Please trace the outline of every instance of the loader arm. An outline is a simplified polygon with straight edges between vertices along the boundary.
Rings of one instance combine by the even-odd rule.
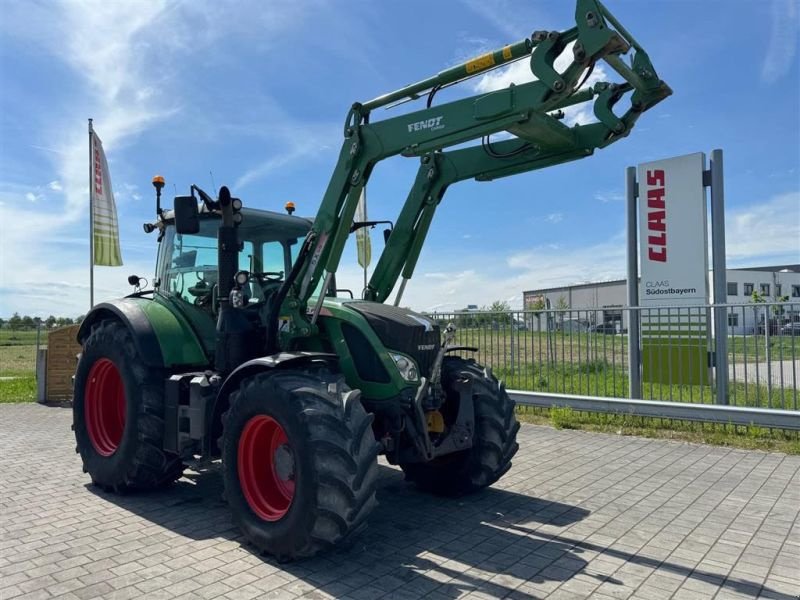
[[[436,209],[450,185],[469,179],[487,181],[562,164],[592,155],[595,149],[604,147],[628,135],[639,113],[631,109],[618,119],[613,112],[613,106],[630,88],[629,84],[615,85],[599,83],[592,89],[582,91],[583,96],[598,96],[593,107],[599,122],[576,128],[575,143],[552,146],[545,151],[540,148],[526,146],[524,141],[516,139],[451,151],[438,151],[424,155],[414,183],[364,293],[364,299],[385,303],[402,273],[402,284],[393,304],[398,305],[406,284],[412,276]],[[616,134],[618,128],[623,132]]]
[[[267,351],[290,348],[296,339],[317,335],[316,321],[326,292],[339,265],[361,192],[377,162],[395,155],[422,157],[448,147],[508,131],[530,147],[509,162],[487,164],[485,145],[458,151],[456,172],[445,176],[437,192],[439,200],[448,183],[473,176],[478,166],[495,178],[548,165],[526,167],[534,157],[527,150],[552,157],[565,154],[570,157],[549,164],[573,160],[628,134],[637,116],[671,94],[670,88],[659,79],[646,53],[598,0],[576,0],[576,26],[564,31],[537,31],[531,37],[483,55],[424,80],[364,103],[355,103],[345,119],[344,142],[312,228],[301,247],[294,266],[270,307],[267,335]],[[371,123],[372,110],[428,95],[428,105],[438,90],[510,62],[528,57],[535,81],[438,105]],[[627,84],[596,90],[579,90],[582,77],[601,59],[624,78]],[[582,102],[591,101],[596,95],[595,110],[599,126],[569,127],[561,123],[555,111]],[[425,217],[419,223],[411,246],[395,243],[407,257],[401,264],[412,271],[433,212],[411,207],[402,209],[409,221],[413,215]],[[610,107],[627,91],[632,91],[630,108],[621,118],[614,115]],[[553,64],[572,41],[572,62],[559,74]],[[382,297],[397,266],[383,275],[381,263],[372,278],[386,280],[376,284]],[[636,51],[629,67],[620,57],[631,48]],[[307,303],[314,293],[320,297],[312,308]],[[447,159],[441,171],[449,173]]]

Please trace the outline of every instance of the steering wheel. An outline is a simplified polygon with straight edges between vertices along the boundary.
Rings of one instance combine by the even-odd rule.
[[[283,270],[278,272],[254,272],[250,275],[257,280],[259,284],[264,285],[264,284],[280,282],[283,280],[284,274]]]
[[[216,275],[217,270],[216,267],[203,265],[191,268],[198,280],[194,286],[190,286],[187,291],[194,297],[194,305],[200,307],[210,306],[214,287],[216,284],[215,277],[207,277],[207,275]]]

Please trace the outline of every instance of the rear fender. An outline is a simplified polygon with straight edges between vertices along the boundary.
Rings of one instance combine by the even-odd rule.
[[[163,304],[147,298],[125,298],[119,300],[98,304],[89,312],[83,321],[77,335],[78,342],[82,345],[90,334],[93,325],[105,319],[115,319],[121,322],[131,331],[133,340],[139,355],[148,367],[159,368],[193,367],[202,368],[208,367],[208,361],[198,337],[185,319]]]

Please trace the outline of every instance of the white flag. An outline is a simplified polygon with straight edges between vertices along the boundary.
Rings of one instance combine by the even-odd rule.
[[[108,166],[101,142],[96,133],[92,132],[92,180],[90,184],[92,206],[93,240],[93,264],[103,266],[122,266],[122,261],[119,240],[119,233],[116,208],[109,173]]]
[[[369,266],[371,259],[371,244],[368,227],[361,227],[356,232],[357,254],[359,265],[365,269]],[[367,220],[366,189],[362,188],[359,202],[356,209],[355,218],[355,222],[363,222]]]

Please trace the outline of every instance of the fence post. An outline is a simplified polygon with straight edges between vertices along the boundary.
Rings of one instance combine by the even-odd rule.
[[[711,154],[710,166],[712,251],[712,262],[714,305],[716,404],[728,405],[728,360],[727,339],[728,329],[726,304],[727,300],[726,256],[724,210],[723,157],[721,149],[714,149]]]
[[[627,295],[629,311],[628,342],[629,398],[634,399],[642,399],[642,392],[640,338],[639,332],[640,316],[638,305],[638,267],[637,248],[638,244],[637,199],[638,194],[636,176],[636,167],[627,167],[626,172],[627,223]]]
[[[36,326],[37,326],[36,333],[36,345],[35,366],[35,370],[36,374],[35,377],[38,382],[39,373],[38,372],[40,343],[41,335],[41,321],[37,321]]]

